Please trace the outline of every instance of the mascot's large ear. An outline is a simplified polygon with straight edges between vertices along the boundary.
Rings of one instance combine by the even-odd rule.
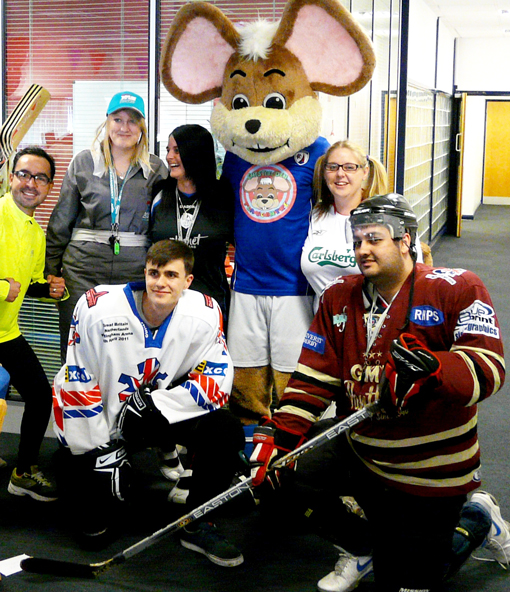
[[[183,102],[195,104],[202,103],[220,96],[225,68],[230,57],[236,50],[238,44],[239,36],[233,25],[217,7],[205,2],[193,2],[182,7],[177,14],[167,35],[161,57],[161,75],[164,86],[174,97]]]
[[[298,57],[314,90],[337,96],[350,95],[362,89],[371,78],[375,65],[375,56],[370,39],[345,8],[336,0],[290,0],[286,6],[273,43],[284,46]]]

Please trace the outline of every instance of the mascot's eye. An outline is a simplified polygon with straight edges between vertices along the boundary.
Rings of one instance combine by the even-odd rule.
[[[242,94],[238,94],[233,97],[232,102],[232,109],[237,110],[249,107],[250,105],[248,98],[244,95]]]
[[[264,98],[263,105],[264,107],[272,109],[286,109],[286,101],[283,95],[275,92],[276,93],[271,93]]]

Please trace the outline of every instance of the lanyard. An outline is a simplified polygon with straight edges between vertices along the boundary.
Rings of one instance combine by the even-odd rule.
[[[372,305],[367,320],[367,324],[366,328],[367,332],[367,338],[366,359],[368,359],[368,355],[379,333],[386,318],[390,308],[394,300],[398,294],[398,292],[394,295],[388,305],[383,312],[379,314],[379,318],[374,323],[374,316],[376,308],[376,304],[379,296],[374,287],[372,294]]]
[[[178,235],[178,240],[185,242],[185,244],[189,245],[189,240],[200,208],[201,203],[200,199],[195,202],[193,214],[190,214],[185,211],[181,214],[181,210],[180,203],[181,201],[177,186],[175,190],[176,198],[176,220]],[[182,227],[187,228],[186,235],[183,239]],[[183,205],[182,209],[185,210]]]
[[[111,203],[111,228],[112,236],[109,238],[115,255],[120,254],[120,240],[118,236],[119,228],[120,207],[123,190],[132,166],[130,165],[127,171],[119,191],[116,172],[113,167],[109,167]]]

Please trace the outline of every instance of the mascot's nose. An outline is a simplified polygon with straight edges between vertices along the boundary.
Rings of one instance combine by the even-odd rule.
[[[249,133],[254,134],[259,130],[261,126],[261,122],[259,120],[251,119],[253,120],[248,120],[245,124],[245,128]]]

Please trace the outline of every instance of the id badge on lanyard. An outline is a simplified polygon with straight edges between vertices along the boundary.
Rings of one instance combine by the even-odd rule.
[[[113,167],[109,168],[111,200],[111,235],[109,241],[113,249],[114,255],[118,255],[120,251],[119,224],[120,208],[122,193],[130,171],[131,169],[131,164],[127,171],[119,191],[116,172]]]

